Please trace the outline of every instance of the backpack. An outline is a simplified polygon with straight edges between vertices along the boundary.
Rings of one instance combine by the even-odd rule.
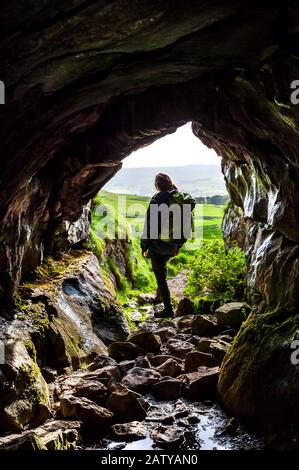
[[[174,243],[180,247],[190,238],[193,236],[194,230],[194,210],[196,205],[196,201],[190,194],[177,191],[178,190],[168,191],[168,195],[169,195],[167,204],[170,209],[169,214],[169,220],[161,220],[161,229],[159,239],[162,241],[170,243]]]

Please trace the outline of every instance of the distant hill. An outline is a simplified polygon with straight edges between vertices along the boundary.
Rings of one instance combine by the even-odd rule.
[[[197,197],[199,196],[204,197],[212,196],[217,194],[223,196],[227,194],[225,186],[224,179],[219,166],[213,165],[187,165],[185,166],[161,167],[139,168],[123,168],[106,184],[105,189],[115,193],[123,193],[149,196],[153,194],[154,190],[154,178],[157,173],[162,172],[171,175],[174,181],[181,191],[188,192]]]

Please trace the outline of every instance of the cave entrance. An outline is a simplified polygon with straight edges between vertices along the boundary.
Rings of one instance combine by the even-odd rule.
[[[214,151],[206,147],[193,133],[191,120],[174,131],[130,153],[123,161],[123,167],[103,186],[93,204],[91,236],[95,247],[108,240],[106,254],[110,271],[122,301],[127,301],[128,296],[135,297],[136,291],[131,295],[127,280],[131,282],[134,290],[141,293],[154,291],[155,281],[150,263],[141,256],[140,240],[146,213],[151,197],[156,191],[154,185],[155,175],[160,172],[168,174],[181,192],[190,194],[196,199],[194,238],[183,245],[178,254],[168,261],[168,272],[171,289],[178,300],[188,293],[193,297],[207,300],[207,294],[212,298],[211,307],[225,300],[236,300],[243,296],[238,292],[228,293],[229,287],[225,280],[229,272],[221,229],[222,221],[229,199],[220,165],[220,159]],[[196,258],[202,256],[202,265],[196,273]],[[209,273],[210,277],[206,284],[203,277]],[[222,286],[218,278],[223,277]],[[244,254],[240,255],[244,262]]]

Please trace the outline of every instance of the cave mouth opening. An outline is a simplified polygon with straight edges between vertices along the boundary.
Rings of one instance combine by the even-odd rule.
[[[191,194],[196,202],[194,213],[194,229],[176,255],[169,260],[168,267],[170,279],[174,278],[184,272],[185,290],[181,290],[180,295],[187,292],[198,301],[209,291],[209,296],[217,301],[217,305],[226,301],[244,300],[244,283],[236,288],[232,283],[241,281],[236,276],[245,278],[245,256],[238,247],[234,249],[234,254],[238,249],[238,255],[242,262],[241,269],[236,268],[234,282],[229,280],[231,272],[222,234],[222,222],[229,200],[220,166],[220,157],[212,150],[207,148],[192,132],[193,123],[189,122],[179,127],[176,131],[162,137],[132,153],[123,160],[123,167],[102,188],[93,202],[92,211],[91,240],[96,251],[108,254],[109,262],[112,267],[112,275],[117,288],[130,296],[131,292],[127,288],[127,276],[135,291],[142,292],[153,291],[152,272],[150,263],[145,264],[142,259],[140,246],[146,214],[153,193],[157,194],[154,184],[156,174],[162,172],[170,175],[178,190],[186,195]],[[112,251],[129,253],[130,260],[134,260],[135,266],[130,272],[122,267],[118,270],[117,265],[119,260],[113,255]],[[199,273],[192,268],[198,255],[206,259],[201,268],[203,274],[199,281]],[[107,239],[109,249],[101,248],[105,243]],[[222,277],[222,285],[217,278],[220,272]],[[209,273],[209,281],[205,283],[204,279]],[[168,217],[165,213],[162,217],[169,222]],[[131,247],[125,246],[129,240]],[[201,288],[196,285],[197,281]]]

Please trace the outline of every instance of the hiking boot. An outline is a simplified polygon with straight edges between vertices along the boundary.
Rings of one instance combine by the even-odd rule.
[[[169,317],[174,318],[174,313],[172,305],[171,306],[162,308],[164,307],[163,306],[159,307],[156,308],[154,314],[155,317],[158,318],[167,318]]]

